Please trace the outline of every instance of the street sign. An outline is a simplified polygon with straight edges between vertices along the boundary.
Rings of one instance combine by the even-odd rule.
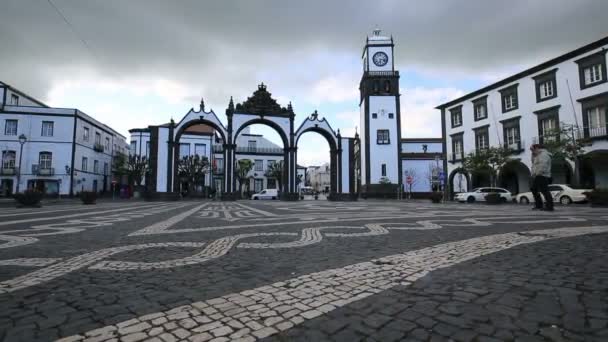
[[[410,177],[409,174],[406,178],[406,182],[407,184],[411,184],[413,183],[413,179],[411,175]]]

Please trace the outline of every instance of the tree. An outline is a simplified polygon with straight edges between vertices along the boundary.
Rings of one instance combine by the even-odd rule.
[[[410,168],[406,170],[405,169],[406,181],[406,189],[408,193],[408,197],[411,196],[412,191],[412,187],[419,182],[420,179],[419,179],[415,168]],[[407,183],[407,177],[411,177],[411,183]]]
[[[269,165],[265,173],[265,176],[269,178],[275,178],[277,181],[279,192],[282,188],[283,172],[283,161],[278,161],[274,163],[269,163]]]
[[[490,177],[491,186],[496,187],[497,176],[506,163],[510,161],[510,156],[512,152],[509,148],[501,146],[502,147],[491,147],[470,153],[464,157],[462,164],[463,169],[472,174],[487,172]]]
[[[235,176],[239,182],[239,193],[242,194],[242,187],[244,183],[249,184],[248,174],[252,169],[254,165],[253,161],[249,159],[239,159],[237,163],[235,170]]]
[[[208,173],[209,169],[209,163],[208,158],[204,156],[195,155],[193,156],[185,156],[180,159],[178,165],[178,173],[181,178],[185,178],[188,182],[194,189],[202,183],[206,174]],[[188,189],[189,193],[192,190]]]
[[[553,158],[567,160],[574,162],[578,161],[578,156],[583,155],[583,144],[580,139],[577,139],[574,127],[566,124],[562,122],[559,129],[553,130],[545,133],[543,137],[543,146],[552,154]]]
[[[130,180],[136,184],[134,185],[140,186],[149,170],[149,166],[148,159],[144,156],[136,155],[132,155],[127,158],[125,166],[118,166],[125,169],[120,172],[125,172],[128,176]]]

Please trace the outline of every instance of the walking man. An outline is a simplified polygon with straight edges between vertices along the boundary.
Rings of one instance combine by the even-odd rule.
[[[535,206],[532,210],[537,210],[554,211],[552,195],[547,188],[551,181],[551,154],[539,144],[535,144],[531,146],[532,160],[532,185],[531,189],[535,202]],[[541,193],[545,201],[545,205],[543,208],[543,199]]]

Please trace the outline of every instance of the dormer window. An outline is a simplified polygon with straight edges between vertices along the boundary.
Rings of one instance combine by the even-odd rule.
[[[19,104],[19,96],[15,94],[11,94],[11,105],[16,106],[20,105]]]
[[[450,108],[451,124],[452,128],[462,126],[462,106],[458,106],[458,107],[451,109]]]
[[[502,111],[504,113],[514,110],[518,109],[518,97],[517,88],[518,84],[503,89],[498,91],[501,93]]]
[[[536,94],[536,98],[537,102],[539,102],[551,99],[557,97],[556,77],[556,73],[557,69],[554,69],[547,72],[532,78],[535,80]]]
[[[473,102],[474,114],[474,120],[477,121],[485,119],[488,116],[487,111],[487,96],[471,101]]]
[[[579,67],[579,78],[581,89],[592,87],[606,82],[607,78],[606,67],[606,50],[604,50],[575,61]]]

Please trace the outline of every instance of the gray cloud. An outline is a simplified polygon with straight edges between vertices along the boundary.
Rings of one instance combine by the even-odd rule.
[[[119,82],[123,79],[157,77],[180,82],[193,90],[186,97],[204,93],[220,113],[230,94],[242,99],[261,81],[269,82],[275,94],[293,98],[306,91],[322,78],[341,73],[348,87],[356,87],[360,73],[358,61],[366,34],[377,24],[396,38],[397,65],[402,68],[413,65],[428,69],[455,70],[473,74],[541,61],[600,38],[608,33],[604,17],[608,10],[608,2],[604,0],[561,0],[467,1],[445,0],[409,1],[388,0],[364,1],[246,1],[157,1],[115,0],[93,1],[52,0],[77,31],[77,37],[47,2],[38,0],[4,0],[0,14],[0,78],[45,100],[53,82],[78,75],[84,68]],[[79,37],[89,43],[90,50],[86,49]]]

